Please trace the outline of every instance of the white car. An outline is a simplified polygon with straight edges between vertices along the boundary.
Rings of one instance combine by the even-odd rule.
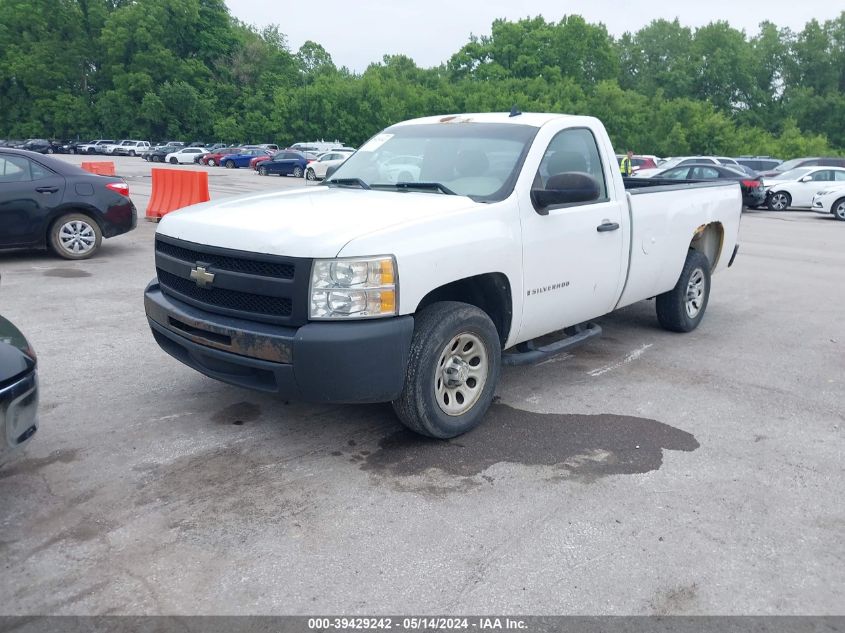
[[[207,152],[206,148],[196,147],[187,147],[166,155],[165,162],[172,164],[193,164],[196,157]]]
[[[340,165],[353,154],[349,152],[327,152],[322,154],[315,160],[309,162],[307,166],[305,175],[307,180],[321,180],[325,178],[329,167]]]
[[[813,196],[822,189],[837,182],[845,185],[845,168],[839,167],[821,166],[819,167],[802,167],[784,173],[776,179],[764,179],[764,184],[767,190],[767,205],[770,210],[785,210],[791,207],[798,208],[811,208]]]
[[[114,155],[123,155],[133,157],[141,154],[150,149],[150,144],[148,141],[128,140],[120,142],[120,145],[115,146],[110,153]]]
[[[81,154],[89,154],[102,153],[107,146],[117,143],[113,140],[94,140],[86,144],[80,145],[77,148],[77,152]]]
[[[422,162],[422,156],[414,156],[402,155],[389,158],[380,165],[380,171],[382,175],[387,181],[392,183],[399,182],[419,181]]]
[[[845,181],[842,184],[827,188],[816,193],[813,198],[811,208],[818,213],[826,215],[830,213],[838,220],[845,221]]]
[[[121,140],[101,147],[98,151],[101,153],[110,155],[114,154],[116,148],[120,147],[122,144],[131,142],[128,140]]]

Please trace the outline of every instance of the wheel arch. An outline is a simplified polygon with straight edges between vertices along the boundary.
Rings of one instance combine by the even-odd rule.
[[[717,221],[702,225],[697,228],[690,242],[689,249],[701,252],[709,260],[711,273],[716,269],[723,250],[725,232],[724,227],[721,222]]]
[[[416,306],[415,313],[434,303],[442,301],[457,301],[472,305],[482,310],[489,316],[497,330],[503,347],[508,339],[513,321],[513,301],[510,281],[504,273],[498,272],[492,272],[473,276],[454,281],[434,289],[427,293]]]

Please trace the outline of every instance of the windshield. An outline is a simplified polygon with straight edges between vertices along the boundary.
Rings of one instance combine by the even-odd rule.
[[[797,180],[806,175],[814,168],[798,168],[787,171],[778,175],[777,180]]]
[[[393,126],[372,138],[342,164],[326,183],[330,186],[357,186],[363,188],[464,195],[482,202],[501,201],[511,194],[525,156],[539,128],[518,124],[494,123],[475,123],[463,121],[428,124],[413,124]]]
[[[795,159],[789,160],[778,165],[774,169],[774,171],[786,172],[792,170],[802,163],[809,159],[802,158]]]

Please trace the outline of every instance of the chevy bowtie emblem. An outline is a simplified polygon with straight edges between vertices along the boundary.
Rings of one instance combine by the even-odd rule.
[[[205,267],[198,265],[190,271],[190,278],[195,281],[196,285],[201,288],[205,288],[213,283],[215,276],[214,274],[207,271]]]

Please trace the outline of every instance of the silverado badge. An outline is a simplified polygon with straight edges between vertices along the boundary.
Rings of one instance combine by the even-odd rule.
[[[213,273],[208,272],[204,266],[198,265],[190,271],[190,278],[195,281],[197,286],[201,288],[205,288],[213,283],[215,276]]]

